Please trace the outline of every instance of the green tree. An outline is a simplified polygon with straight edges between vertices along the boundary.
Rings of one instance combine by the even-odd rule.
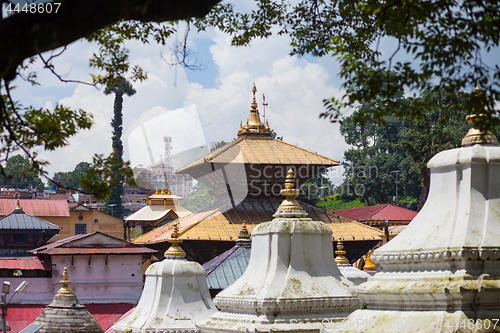
[[[4,174],[0,176],[0,184],[9,186],[20,189],[24,189],[30,186],[40,188],[44,188],[43,183],[37,173],[33,171],[32,166],[29,160],[18,154],[7,159],[7,162],[4,170]]]
[[[311,178],[304,182],[300,187],[301,192],[296,198],[296,199],[313,206],[322,207],[323,205],[323,199],[333,193],[334,187],[333,185],[326,175],[326,170],[318,175]]]
[[[231,3],[219,3],[207,16],[197,22],[200,30],[211,24],[232,35],[234,45],[248,45],[253,38],[266,38],[274,32],[278,34],[288,34],[291,38],[291,54],[320,56],[333,55],[340,63],[340,75],[343,87],[351,89],[341,98],[333,98],[324,101],[327,110],[320,115],[333,121],[341,120],[343,112],[359,105],[381,100],[376,107],[358,112],[351,120],[363,124],[370,122],[382,123],[387,115],[392,114],[398,117],[421,118],[421,111],[414,109],[404,110],[404,100],[393,98],[398,91],[409,91],[421,96],[424,92],[451,96],[460,91],[470,91],[478,84],[484,93],[470,101],[465,109],[470,110],[475,104],[477,112],[497,113],[494,108],[496,101],[500,100],[500,66],[483,62],[484,54],[498,52],[500,40],[500,7],[497,0],[465,1],[446,0],[440,1],[427,1],[417,0],[395,1],[364,0],[358,1],[336,0],[303,0],[293,4],[279,0],[257,0],[255,9],[249,12],[237,12]],[[482,127],[494,128],[500,121],[496,117]],[[383,50],[381,46],[388,42],[395,44],[394,51]]]
[[[218,200],[213,196],[211,195],[209,187],[201,182],[197,182],[197,183],[194,187],[194,191],[192,196],[188,198],[185,198],[180,202],[181,206],[191,211],[196,211],[206,207],[216,202]]]
[[[73,171],[69,172],[56,172],[53,177],[52,180],[56,182],[58,185],[63,187],[67,189],[71,189],[74,194],[78,190],[85,192],[88,191],[82,187],[81,181],[85,176],[86,172],[92,168],[88,162],[79,162],[75,167]]]
[[[57,184],[58,185],[68,189],[75,189],[78,187],[78,183],[77,183],[72,175],[72,172],[56,172],[52,178]]]
[[[107,95],[113,93],[115,94],[114,105],[114,116],[111,122],[113,130],[112,141],[112,146],[113,150],[116,155],[116,162],[112,167],[115,177],[117,177],[118,181],[116,185],[112,187],[111,192],[106,199],[105,206],[105,210],[108,214],[111,211],[115,217],[123,218],[124,209],[122,204],[123,186],[123,177],[120,173],[120,169],[123,168],[123,144],[121,139],[122,133],[123,115],[122,111],[123,107],[123,95],[132,96],[137,92],[127,80],[123,79],[122,83],[105,88],[104,93]],[[108,209],[110,204],[115,205],[112,210]]]
[[[407,117],[400,119],[393,115],[388,115],[383,118],[384,125],[369,123],[362,125],[353,121],[360,112],[370,112],[365,110],[373,105],[363,105],[350,116],[343,119],[340,130],[347,143],[354,146],[344,154],[345,179],[341,189],[342,197],[347,200],[358,198],[366,204],[373,204],[390,203],[395,193],[395,185],[397,180],[399,189],[399,195],[418,199],[420,208],[425,202],[429,191],[430,175],[427,166],[428,161],[437,153],[447,149],[459,147],[462,139],[467,132],[468,126],[463,120],[468,111],[465,106],[469,96],[463,93],[440,95],[433,92],[427,92],[418,98],[401,98],[400,104],[405,106],[406,111],[411,109],[422,112],[418,118]]]

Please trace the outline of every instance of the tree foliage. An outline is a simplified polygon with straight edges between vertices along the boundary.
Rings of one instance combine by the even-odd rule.
[[[419,207],[424,204],[429,191],[430,177],[427,162],[437,153],[444,150],[459,147],[462,139],[469,129],[463,118],[470,112],[467,107],[470,96],[465,93],[459,93],[440,95],[431,91],[424,93],[420,98],[404,98],[400,93],[397,102],[408,110],[413,109],[421,112],[418,118],[406,117],[400,119],[393,115],[387,115],[382,118],[383,126],[368,122],[363,125],[354,121],[361,112],[368,113],[372,104],[360,106],[352,115],[343,119],[340,130],[346,142],[354,147],[345,152],[345,180],[342,186],[342,198],[349,200],[357,198],[368,204],[392,203],[395,192],[396,180],[399,188],[398,195],[411,197],[418,199]]]
[[[288,34],[291,39],[291,54],[321,56],[331,54],[339,60],[343,88],[351,88],[341,99],[333,98],[324,101],[327,110],[320,115],[333,121],[339,121],[345,110],[375,100],[383,101],[366,112],[359,112],[351,119],[362,124],[373,121],[383,123],[384,116],[391,114],[401,117],[420,117],[421,113],[415,109],[405,110],[400,100],[393,98],[401,90],[415,92],[418,96],[425,92],[452,96],[456,92],[473,89],[478,84],[484,93],[469,102],[469,111],[474,105],[477,112],[496,113],[494,109],[495,101],[500,100],[500,68],[498,64],[491,66],[483,62],[481,54],[498,50],[500,39],[500,7],[497,0],[465,1],[445,0],[417,0],[395,1],[369,0],[356,1],[336,0],[303,0],[296,3],[280,0],[257,0],[256,9],[249,13],[237,12],[231,3],[219,3],[206,17],[198,21],[199,28],[204,29],[208,25],[213,25],[232,35],[234,45],[246,45],[254,38],[266,38],[274,31],[278,34]],[[396,45],[394,52],[385,55],[379,45],[388,41],[394,41]],[[480,126],[493,128],[500,122],[496,118]],[[405,54],[409,60],[398,60],[400,54]]]
[[[86,162],[79,162],[75,167],[73,171],[67,172],[56,172],[52,178],[56,183],[58,185],[67,189],[71,189],[73,193],[79,189],[83,191],[88,191],[87,189],[83,188],[81,184],[81,180],[85,175],[87,171],[91,168],[90,164]]]
[[[194,187],[194,191],[192,196],[188,198],[185,198],[180,202],[181,206],[193,212],[204,208],[216,202],[217,200],[210,192],[210,188],[206,185],[201,182],[197,182],[197,183]]]
[[[116,155],[116,162],[113,166],[112,169],[118,180],[117,184],[113,186],[110,193],[106,199],[105,207],[105,212],[109,213],[110,210],[116,218],[123,218],[124,208],[122,203],[123,187],[123,182],[124,178],[120,171],[124,166],[123,161],[123,144],[121,139],[123,128],[122,130],[123,118],[123,95],[132,96],[137,92],[132,86],[129,81],[123,79],[121,83],[108,87],[103,91],[107,95],[113,93],[115,94],[114,105],[114,115],[111,124],[113,129],[112,142],[113,151]],[[116,205],[111,210],[108,208],[110,204]]]
[[[12,188],[24,189],[30,186],[40,188],[44,188],[43,183],[37,173],[33,172],[31,164],[29,160],[18,154],[11,157],[7,160],[6,165],[4,171],[4,175],[0,175],[0,185],[4,185],[14,187]]]

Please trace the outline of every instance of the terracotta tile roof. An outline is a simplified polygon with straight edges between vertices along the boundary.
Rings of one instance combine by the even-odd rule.
[[[201,165],[208,162],[213,163],[220,163],[224,164],[236,161],[238,163],[275,164],[295,165],[300,164],[309,164],[331,166],[341,165],[340,162],[310,151],[285,142],[283,141],[271,138],[263,138],[247,137],[243,136],[221,147],[177,170],[177,173],[186,173],[188,169]]]
[[[31,270],[41,270],[50,271],[52,268],[50,262],[47,260],[34,256],[30,257],[0,257],[0,269],[8,269]]]
[[[69,208],[68,204],[66,200],[49,200],[27,199],[20,199],[20,205],[24,212],[31,215],[39,217],[44,216],[70,216],[69,212]],[[16,205],[16,199],[0,199],[0,217],[11,213],[15,209]]]
[[[271,221],[282,200],[250,200],[246,199],[233,208],[225,210],[224,207],[191,214],[177,220],[181,239],[200,240],[210,240],[233,241],[237,239],[244,220],[247,225],[247,229],[251,233],[254,227],[263,222]],[[318,221],[322,221],[329,226],[335,239],[354,240],[381,240],[379,230],[334,214],[324,212],[320,209],[306,204],[300,203],[311,219]],[[132,242],[136,244],[149,244],[166,242],[171,236],[174,222],[171,222],[136,238]]]
[[[332,213],[354,220],[363,221],[370,220],[370,215],[372,220],[377,221],[382,221],[386,220],[393,221],[410,221],[416,216],[418,212],[417,212],[404,208],[388,204],[379,205],[353,208],[332,211]]]

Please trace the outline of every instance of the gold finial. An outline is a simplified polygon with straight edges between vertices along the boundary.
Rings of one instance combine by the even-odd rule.
[[[295,180],[294,173],[292,168],[289,168],[285,183],[285,189],[280,190],[281,195],[286,196],[286,199],[282,202],[278,208],[278,211],[289,212],[296,211],[303,212],[303,210],[299,203],[296,201],[295,197],[300,193],[300,189],[294,189]]]
[[[347,258],[345,256],[346,251],[342,250],[344,249],[344,246],[342,240],[339,239],[338,243],[337,241],[337,251],[334,252],[338,255],[335,258],[335,262],[338,264],[349,264],[349,262]]]
[[[164,189],[164,185],[162,183],[162,189],[160,194],[166,194]]]
[[[159,194],[158,188],[156,188],[155,194]]]
[[[470,146],[476,144],[495,144],[498,142],[495,136],[489,131],[484,131],[484,126],[489,120],[490,116],[485,113],[481,113],[481,110],[475,110],[475,106],[471,110],[476,113],[471,115],[466,116],[467,122],[472,123],[473,126],[462,140],[462,146]],[[474,93],[476,98],[481,94],[479,86],[475,86]],[[480,108],[483,109],[482,105]]]
[[[167,195],[171,195],[171,191],[170,188],[168,188]]]
[[[240,121],[240,126],[238,132],[239,133],[241,133],[243,130],[242,121]]]
[[[249,124],[247,119],[246,126],[245,124],[244,128],[247,132],[249,128]]]
[[[250,239],[250,236],[248,231],[246,225],[245,221],[243,221],[242,230],[240,230],[238,237],[238,239]]]
[[[59,289],[58,294],[63,295],[74,295],[74,293],[72,289],[68,286],[72,283],[68,280],[69,277],[67,267],[64,267],[62,277],[64,279],[60,281],[60,284],[63,286]]]
[[[255,83],[254,82],[252,90],[253,94],[253,98],[251,106],[251,111],[257,111],[257,107],[258,107],[256,100],[256,98],[255,94],[257,91]]]
[[[17,198],[16,207],[16,208],[14,209],[19,210],[21,209],[20,204],[19,198],[18,200]]]
[[[372,250],[369,250],[368,255],[367,253],[367,257],[363,270],[366,271],[374,271],[376,270],[376,266],[375,265],[371,259],[371,256]]]
[[[267,120],[266,121],[265,130],[268,131],[270,131],[270,127]]]
[[[172,238],[168,239],[168,241],[172,244],[169,248],[163,255],[167,258],[184,258],[186,254],[183,250],[179,245],[183,241],[180,239],[178,239],[179,235],[178,230],[178,224],[176,220],[173,225],[173,227]]]

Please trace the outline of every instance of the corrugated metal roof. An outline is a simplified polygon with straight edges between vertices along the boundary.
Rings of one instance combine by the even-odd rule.
[[[206,276],[207,284],[209,289],[224,289],[236,281],[240,277],[242,276],[248,265],[250,259],[251,249],[251,244],[246,245],[237,245],[209,261],[202,265],[206,272]]]
[[[40,217],[41,216],[70,216],[69,212],[69,208],[68,204],[66,200],[49,200],[27,199],[20,199],[20,205],[24,212],[31,215]],[[16,204],[16,199],[0,199],[0,215],[3,216],[9,214],[15,210]]]
[[[243,163],[268,164],[279,164],[290,165],[307,164],[331,166],[341,165],[340,162],[310,151],[285,142],[283,141],[271,138],[265,138],[249,137],[243,136],[230,143],[223,146],[177,170],[176,173],[188,173],[187,170],[205,163],[221,163],[223,164],[232,162]]]
[[[101,255],[106,254],[148,254],[158,252],[156,251],[145,247],[139,246],[97,231],[92,233],[75,235],[29,251],[34,254],[61,255],[97,254]],[[93,245],[92,241],[93,237],[104,237],[110,240],[109,244],[103,244],[102,240]],[[85,239],[88,238],[87,242],[77,242]],[[113,240],[116,245],[113,247]]]
[[[10,214],[0,219],[0,230],[54,230],[58,231],[62,228],[56,225],[25,213],[21,209],[17,209]]]
[[[379,205],[362,207],[361,207],[338,210],[332,212],[339,215],[353,220],[364,221],[370,220],[370,218],[374,221],[410,221],[419,213],[405,208],[392,205],[388,204]]]
[[[126,247],[122,248],[54,248],[49,250],[39,251],[38,254],[57,255],[86,255],[93,254],[97,255],[116,254],[150,254],[155,253],[158,251],[143,247]]]
[[[178,219],[180,238],[195,240],[214,240],[233,241],[237,239],[244,220],[247,225],[247,229],[251,233],[254,227],[263,222],[271,221],[282,200],[269,200],[245,199],[234,208],[222,209],[223,213],[218,209],[213,209],[191,214],[183,218]],[[308,216],[314,220],[326,223],[332,231],[334,239],[353,240],[381,240],[379,230],[334,214],[327,213],[316,207],[301,203]],[[173,228],[173,221],[163,226],[155,229],[133,240],[134,244],[149,244],[166,242],[171,236]]]
[[[8,269],[31,270],[43,270],[48,271],[52,270],[50,262],[42,258],[34,257],[0,257],[0,269]]]

